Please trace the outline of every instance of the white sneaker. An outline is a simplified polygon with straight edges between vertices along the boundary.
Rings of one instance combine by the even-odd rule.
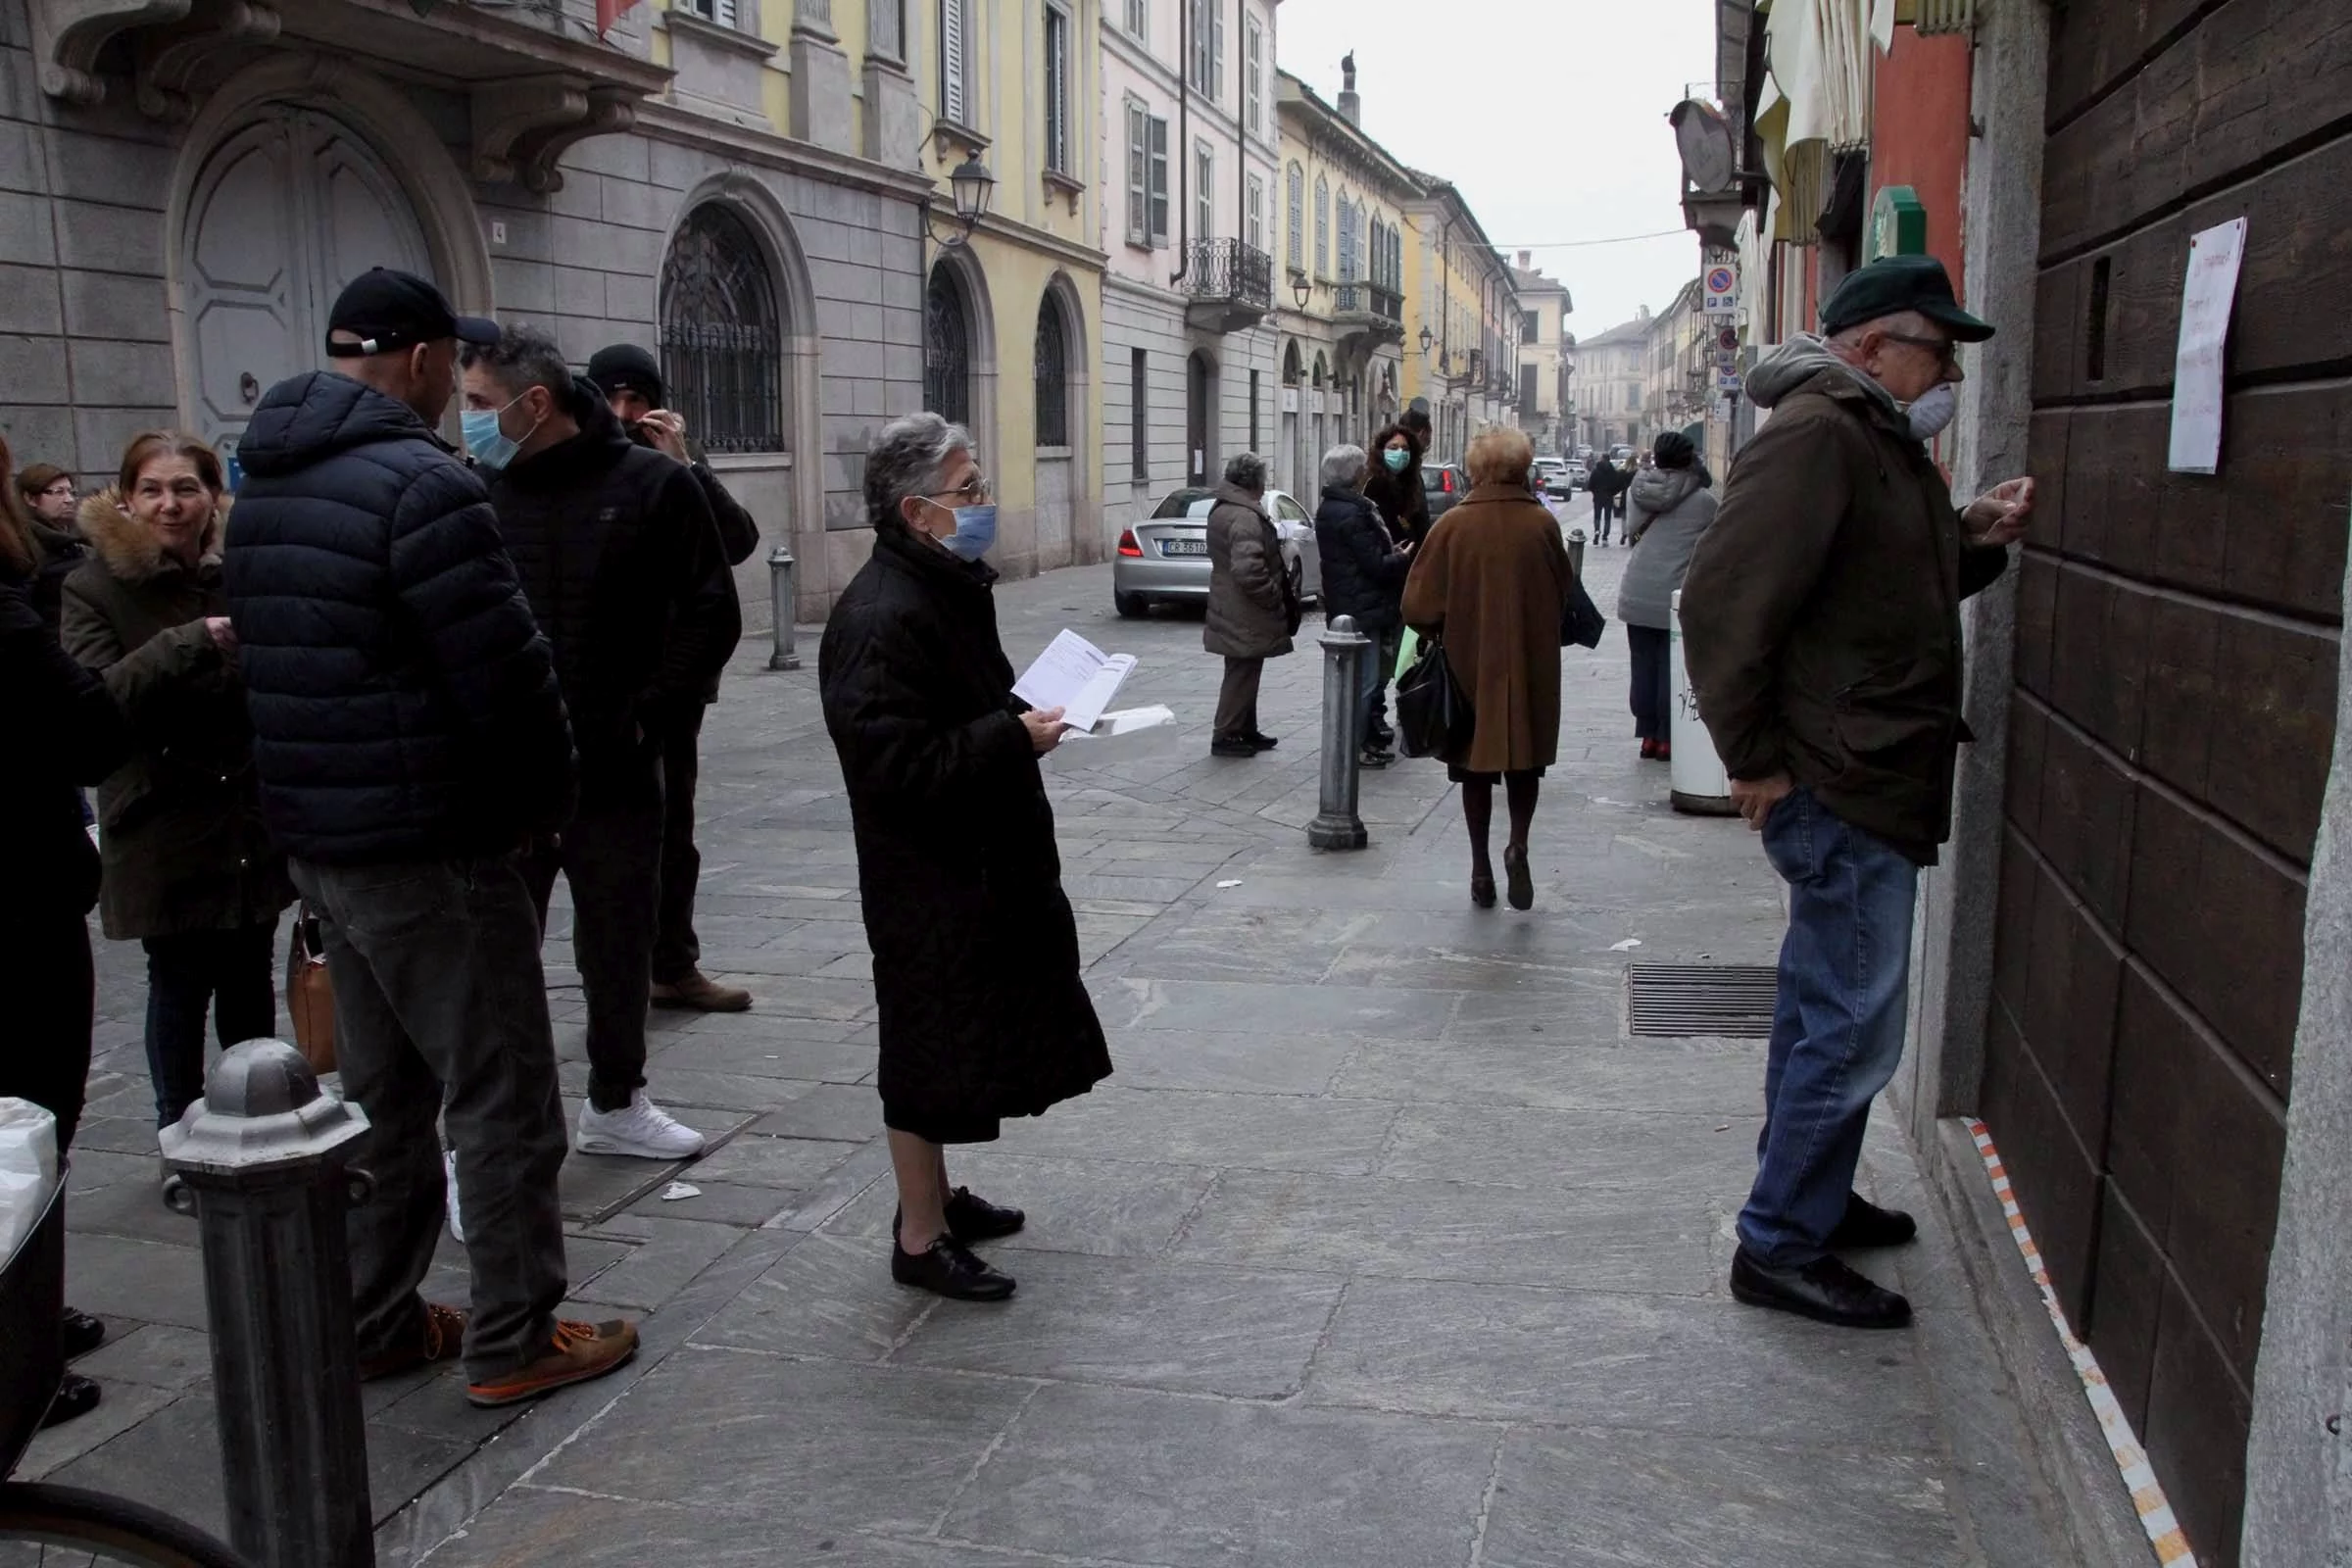
[[[596,1110],[592,1103],[582,1103],[573,1147],[580,1152],[611,1154],[658,1160],[685,1159],[700,1154],[706,1146],[703,1135],[678,1121],[656,1105],[639,1090],[624,1108],[609,1112]]]
[[[444,1151],[445,1186],[445,1205],[447,1229],[453,1242],[463,1245],[465,1239],[462,1221],[455,1151]]]

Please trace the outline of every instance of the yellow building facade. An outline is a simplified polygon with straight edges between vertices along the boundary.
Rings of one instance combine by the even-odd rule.
[[[1457,462],[1479,428],[1513,419],[1521,308],[1509,265],[1494,246],[1458,189],[1444,179],[1423,175],[1424,194],[1406,209],[1409,231],[1405,269],[1411,352],[1405,357],[1404,392],[1409,404],[1423,404],[1432,417],[1434,458]]]

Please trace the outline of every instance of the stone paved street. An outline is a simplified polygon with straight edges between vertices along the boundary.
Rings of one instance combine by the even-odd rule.
[[[651,1093],[711,1135],[712,1151],[687,1170],[574,1156],[564,1178],[579,1310],[645,1314],[646,1352],[629,1370],[516,1414],[469,1410],[451,1372],[368,1389],[380,1560],[389,1565],[803,1564],[948,1568],[1052,1563],[1327,1568],[2052,1565],[2046,1502],[2026,1478],[2026,1442],[1986,1352],[1957,1250],[1887,1117],[1872,1141],[1865,1185],[1922,1213],[1924,1243],[1863,1264],[1914,1296],[1921,1321],[1901,1335],[1850,1335],[1737,1306],[1723,1287],[1757,1129],[1760,1042],[1631,1039],[1623,1000],[1628,959],[1767,963],[1779,937],[1778,886],[1742,825],[1668,811],[1666,768],[1635,760],[1622,633],[1567,657],[1567,725],[1536,827],[1537,911],[1473,911],[1457,802],[1436,765],[1405,763],[1363,782],[1372,847],[1349,857],[1309,852],[1321,658],[1310,650],[1269,667],[1263,717],[1282,749],[1250,763],[1206,756],[1216,674],[1194,619],[1115,620],[1105,567],[1003,588],[1004,635],[1017,665],[1065,625],[1142,658],[1131,700],[1170,704],[1179,727],[1065,746],[1051,766],[1065,870],[1117,1072],[1099,1092],[951,1161],[956,1179],[1030,1212],[1030,1229],[993,1251],[1022,1284],[1006,1306],[955,1305],[894,1288],[885,1271],[892,1199],[872,1088],[873,1014],[846,805],[808,669],[778,676],[747,646],[706,732],[701,924],[708,969],[753,986],[757,1010],[738,1017],[658,1017]],[[194,1227],[157,1201],[134,947],[102,955],[101,1080],[73,1178],[72,1298],[108,1318],[116,1340],[83,1365],[108,1385],[101,1412],[42,1438],[22,1473],[131,1492],[221,1528]],[[579,996],[560,914],[548,949],[568,1095],[584,1089]],[[1589,564],[1604,612],[1625,557],[1610,549]],[[464,1299],[457,1250],[445,1246],[440,1289]]]

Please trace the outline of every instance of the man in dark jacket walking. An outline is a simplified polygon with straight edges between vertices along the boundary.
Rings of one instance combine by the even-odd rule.
[[[1891,1328],[1909,1321],[1909,1302],[1845,1266],[1835,1250],[1901,1244],[1916,1233],[1911,1217],[1871,1205],[1851,1190],[1871,1102],[1894,1073],[1902,1048],[1916,876],[1947,835],[1956,748],[1968,735],[1962,717],[1960,600],[1997,578],[2033,509],[2033,480],[2011,480],[1960,511],[1923,443],[1949,418],[1959,343],[1984,340],[1994,329],[1959,308],[1941,265],[1929,257],[1882,259],[1848,275],[1822,309],[1827,339],[1802,336],[1765,360],[1747,379],[1747,395],[1774,415],[1740,453],[1685,579],[1685,648],[1702,717],[1731,777],[1730,794],[1790,890],[1756,1180],[1741,1216],[1730,1286],[1737,1299],[1846,1326]]]
[[[1379,738],[1385,731],[1383,689],[1393,670],[1401,640],[1403,586],[1411,565],[1412,546],[1397,546],[1374,505],[1362,494],[1369,464],[1363,449],[1352,444],[1332,448],[1321,464],[1321,499],[1314,523],[1323,576],[1323,600],[1326,616],[1351,615],[1358,632],[1373,640],[1362,662],[1362,767],[1379,768],[1392,764],[1394,757]]]
[[[536,841],[524,868],[543,917],[559,870],[572,887],[574,954],[587,996],[590,1083],[574,1139],[579,1152],[677,1160],[701,1152],[703,1137],[657,1106],[644,1093],[651,971],[658,916],[663,821],[663,738],[693,721],[740,635],[739,610],[710,507],[689,467],[631,441],[594,384],[572,375],[554,340],[530,328],[508,328],[494,346],[468,346],[465,360],[466,435],[478,464],[494,470],[492,497],[501,530],[548,640],[581,755],[579,808],[559,834]]]
[[[1597,461],[1588,477],[1588,488],[1592,499],[1592,518],[1596,545],[1607,545],[1615,513],[1616,499],[1623,482],[1620,472],[1604,454]]]
[[[247,695],[264,813],[325,935],[343,1088],[370,1121],[359,1160],[375,1176],[375,1195],[347,1220],[363,1374],[387,1375],[463,1350],[472,1402],[509,1404],[613,1369],[635,1352],[634,1326],[557,1321],[567,1285],[557,1182],[565,1148],[536,913],[514,857],[526,840],[560,826],[574,795],[572,742],[549,655],[502,544],[483,484],[433,433],[456,388],[458,339],[495,340],[493,322],[457,317],[429,281],[379,268],[353,281],[332,308],[327,353],[343,370],[294,376],[263,396],[238,449],[247,475],[229,524],[224,572]],[[469,1316],[420,1299],[445,1211],[437,1115],[454,1145],[473,1289]]]
[[[661,734],[664,812],[661,866],[661,894],[652,968],[652,1005],[727,1012],[748,1010],[754,999],[747,989],[720,984],[699,971],[700,946],[692,921],[701,862],[695,840],[696,788],[699,777],[699,741],[708,709],[717,698],[718,675],[711,675],[704,700]],[[614,344],[600,350],[589,360],[587,372],[631,439],[688,466],[712,513],[726,564],[741,565],[758,549],[760,535],[755,519],[727,490],[690,438],[683,416],[665,407],[666,389],[654,355],[636,344]],[[731,600],[736,593],[731,572],[724,581]]]

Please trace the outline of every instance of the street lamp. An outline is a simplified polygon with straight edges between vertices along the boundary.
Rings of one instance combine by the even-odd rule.
[[[1419,332],[1418,339],[1420,350],[1426,356],[1430,351],[1435,340],[1432,330],[1424,323]]]
[[[1293,293],[1298,308],[1302,311],[1306,308],[1312,291],[1311,280],[1303,270],[1293,270],[1289,276],[1289,285]]]
[[[975,153],[971,153],[949,174],[957,229],[948,237],[934,233],[930,236],[943,250],[964,244],[978,223],[986,214],[993,194],[994,178]],[[930,228],[930,201],[923,202],[926,232]]]

